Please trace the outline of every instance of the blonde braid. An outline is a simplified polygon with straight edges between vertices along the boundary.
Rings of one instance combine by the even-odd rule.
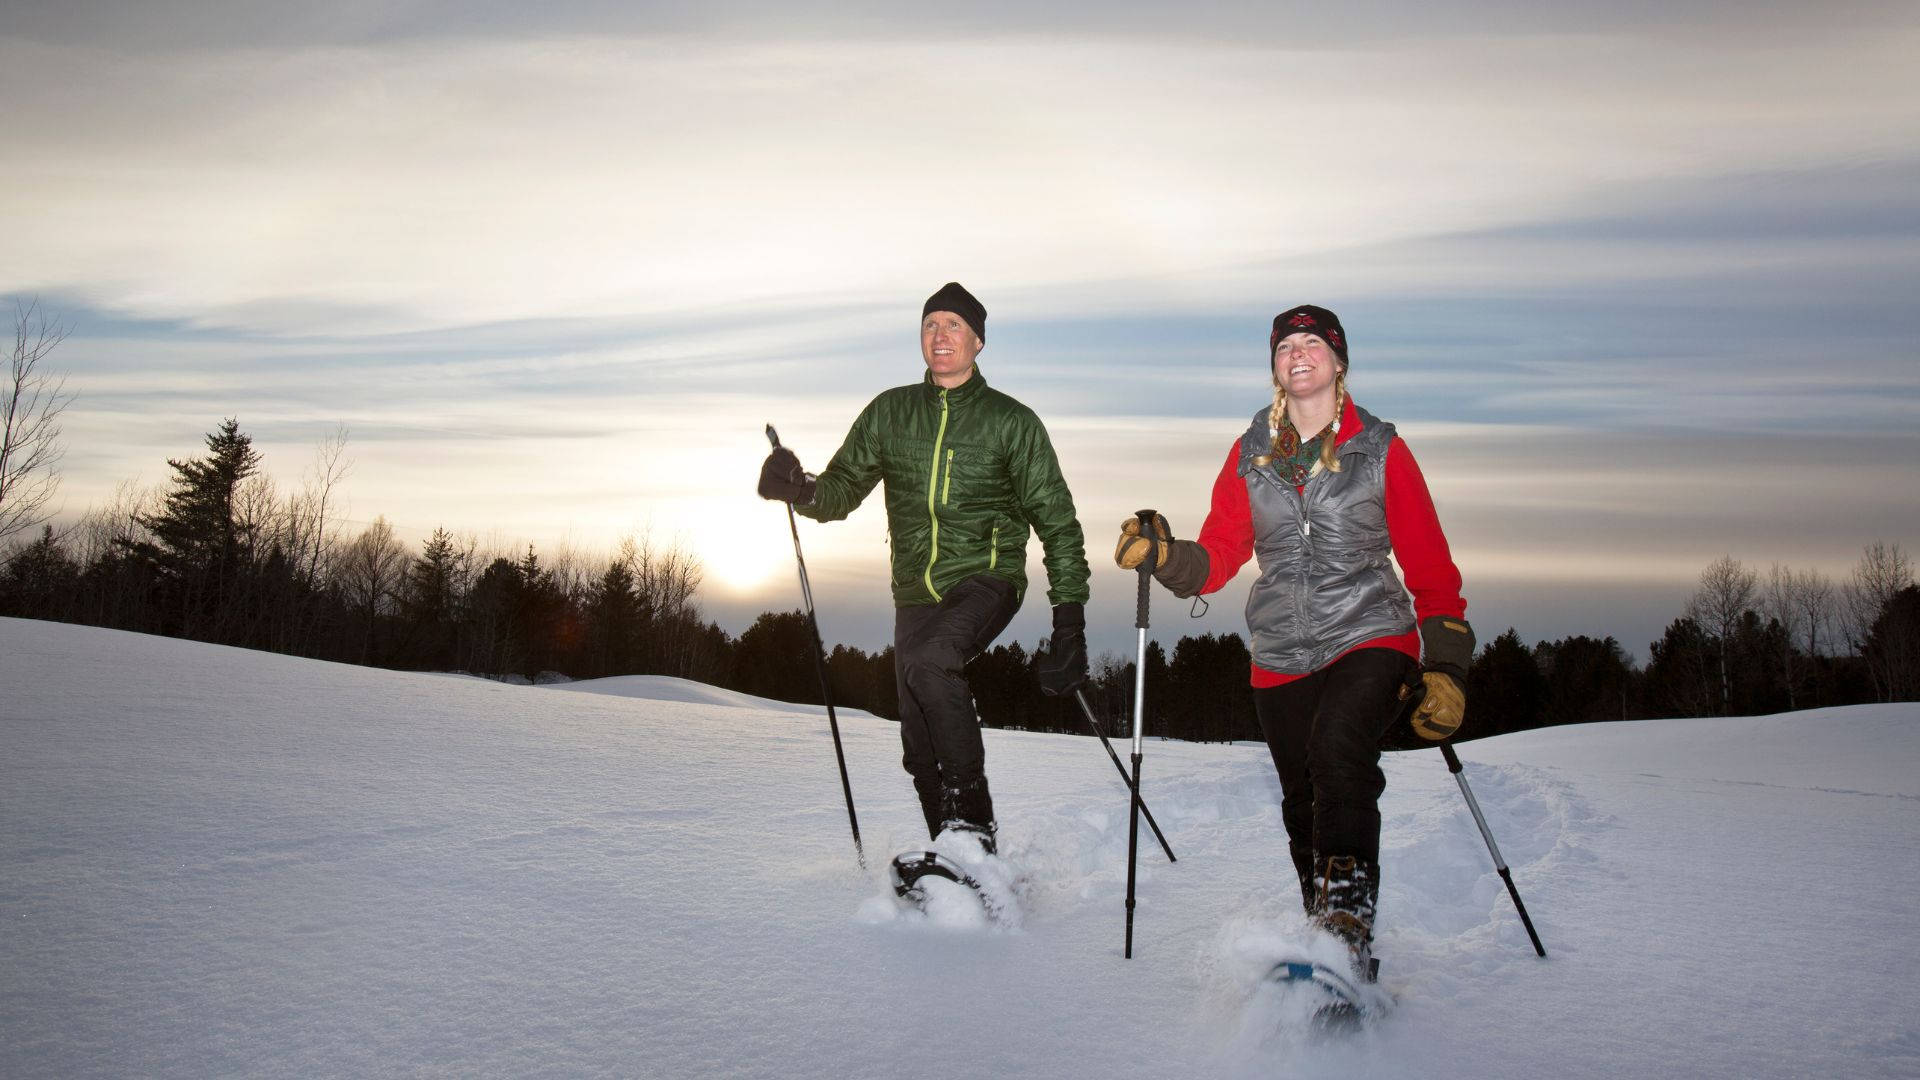
[[[1285,419],[1286,392],[1279,377],[1273,379],[1275,390],[1273,402],[1269,415],[1269,425],[1273,433],[1271,437],[1272,441],[1269,452],[1254,459],[1256,465],[1264,467],[1270,465],[1279,447],[1279,430]]]
[[[1338,434],[1340,420],[1343,415],[1347,393],[1344,372],[1336,376],[1336,390],[1334,419],[1320,450],[1320,465],[1328,471],[1337,473],[1341,471],[1341,466],[1335,454],[1335,444]]]

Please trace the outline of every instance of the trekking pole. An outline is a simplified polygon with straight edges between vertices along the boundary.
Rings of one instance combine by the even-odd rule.
[[[1538,956],[1544,958],[1547,954],[1516,888],[1510,870],[1502,858],[1482,812],[1465,777],[1462,764],[1449,743],[1443,742],[1440,747],[1449,768],[1456,780],[1493,859],[1498,873],[1503,880]]]
[[[1457,783],[1501,877],[1538,955],[1543,957],[1547,955],[1516,888],[1509,868],[1503,859],[1479,805],[1466,779],[1463,766],[1449,741],[1442,741],[1439,746],[1445,760]],[[1410,674],[1401,691],[1402,705],[1397,725],[1407,724],[1426,694],[1424,681],[1417,670]]]
[[[845,759],[826,667],[823,641],[819,631],[809,580],[797,528],[797,520],[793,504],[787,501],[786,506],[795,549],[799,579],[809,630],[813,639],[815,665],[828,717],[858,862],[864,872],[866,866]],[[777,450],[781,445],[774,427],[768,423],[765,430],[772,447]]]
[[[1108,739],[1101,730],[1099,722],[1095,716],[1082,690],[1076,689],[1075,696],[1090,725],[1119,772],[1124,783],[1130,783],[1126,768]],[[1162,847],[1170,862],[1178,861],[1146,805],[1142,799],[1141,811]]]
[[[1127,889],[1125,902],[1126,922],[1124,958],[1131,959],[1136,896],[1136,876],[1138,825],[1142,805],[1140,784],[1144,727],[1145,668],[1151,573],[1158,564],[1158,542],[1154,527],[1156,513],[1150,509],[1137,512],[1141,535],[1149,543],[1146,556],[1139,566],[1136,625],[1138,637],[1132,736],[1132,762]]]

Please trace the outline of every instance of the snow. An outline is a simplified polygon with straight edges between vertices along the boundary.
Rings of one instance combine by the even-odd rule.
[[[671,676],[633,675],[547,684],[549,689],[648,699],[653,701],[716,705],[799,714],[813,713],[825,718],[825,706],[804,706],[763,698]],[[835,708],[836,717],[850,716],[876,719],[866,711]]]
[[[1920,704],[1856,707],[1757,718],[1655,721],[1533,731],[1461,746],[1467,773],[1551,956],[1535,958],[1451,775],[1431,750],[1388,756],[1379,952],[1396,1012],[1349,1041],[1316,1042],[1265,1027],[1254,986],[1262,950],[1302,929],[1271,766],[1261,747],[1147,743],[1145,795],[1180,859],[1169,866],[1143,827],[1134,959],[1123,960],[1126,789],[1093,739],[988,731],[1003,856],[1027,878],[1017,930],[900,915],[887,898],[887,857],[925,842],[892,725],[858,713],[840,716],[868,865],[857,866],[823,712],[656,678],[536,688],[358,668],[97,629],[0,619],[0,1077],[26,1078],[272,1076],[968,1077],[1403,1076],[1431,1080],[1542,1077],[1920,1076],[1920,992],[1912,975],[1920,927]]]

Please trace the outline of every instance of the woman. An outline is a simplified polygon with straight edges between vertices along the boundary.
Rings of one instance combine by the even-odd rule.
[[[1154,576],[1180,597],[1218,591],[1254,555],[1260,569],[1247,603],[1256,712],[1282,784],[1282,813],[1306,911],[1317,924],[1347,942],[1359,977],[1372,978],[1370,946],[1379,881],[1380,746],[1411,688],[1425,685],[1411,724],[1424,739],[1441,740],[1457,731],[1464,712],[1464,684],[1474,645],[1455,567],[1420,470],[1394,428],[1354,404],[1347,392],[1348,341],[1337,317],[1325,308],[1302,304],[1275,317],[1268,347],[1274,395],[1232,447],[1213,486],[1212,505],[1197,541],[1173,540],[1164,518],[1154,522],[1162,540]],[[1115,560],[1128,569],[1139,567],[1150,547],[1135,519],[1123,525]],[[1399,562],[1406,588],[1394,575],[1388,553]]]

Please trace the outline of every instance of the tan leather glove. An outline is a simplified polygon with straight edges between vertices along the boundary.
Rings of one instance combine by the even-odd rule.
[[[1466,675],[1472,661],[1475,639],[1471,627],[1464,618],[1449,616],[1430,616],[1421,622],[1419,628],[1422,640],[1424,695],[1409,720],[1417,735],[1432,741],[1444,740],[1457,732],[1464,721]],[[1403,699],[1408,691],[1403,689]]]
[[[1157,541],[1157,559],[1153,573],[1156,579],[1176,595],[1184,598],[1199,594],[1209,574],[1210,562],[1205,549],[1193,541],[1174,539],[1164,517],[1156,513],[1152,517],[1152,531]],[[1120,528],[1121,534],[1115,550],[1115,561],[1122,569],[1135,570],[1148,558],[1149,549],[1154,546],[1142,532],[1138,516],[1124,520]]]
[[[1153,546],[1141,532],[1141,524],[1138,517],[1128,517],[1120,527],[1121,534],[1115,550],[1115,561],[1120,568],[1130,570],[1137,569],[1147,557],[1149,549]],[[1158,558],[1156,569],[1167,562],[1172,535],[1170,527],[1163,516],[1156,513],[1153,517],[1153,532],[1158,542]]]
[[[1464,719],[1465,697],[1464,690],[1452,676],[1439,671],[1428,671],[1421,674],[1425,689],[1423,698],[1409,719],[1415,732],[1423,738],[1433,741],[1444,740],[1458,731]],[[1403,688],[1402,693],[1403,698],[1408,691]]]

